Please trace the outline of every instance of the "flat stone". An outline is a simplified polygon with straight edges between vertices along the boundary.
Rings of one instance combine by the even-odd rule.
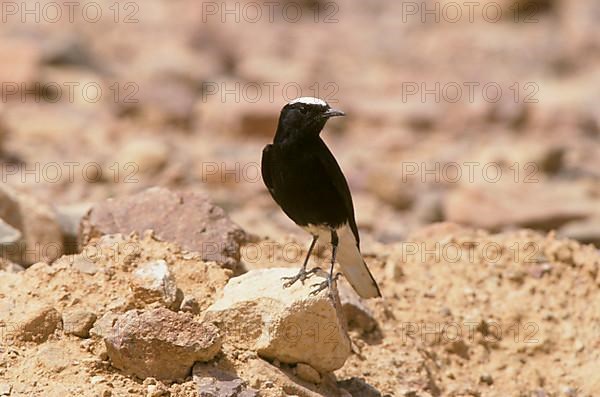
[[[193,370],[193,378],[198,388],[198,397],[258,397],[258,391],[247,386],[245,382],[234,374],[220,369],[204,363],[195,363]]]
[[[382,395],[379,391],[372,386],[367,383],[362,379],[354,377],[352,378],[337,382],[338,386],[344,389],[352,395],[352,397],[381,397]]]
[[[490,184],[483,187],[476,186],[456,189],[447,194],[443,204],[444,208],[445,220],[494,231],[509,227],[519,227],[548,230],[560,227],[568,222],[588,218],[594,215],[597,204],[587,196],[585,186],[581,185],[555,182],[542,185],[538,183],[520,184]]]

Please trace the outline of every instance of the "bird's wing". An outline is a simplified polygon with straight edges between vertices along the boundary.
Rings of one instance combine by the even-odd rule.
[[[321,148],[318,152],[318,157],[320,161],[338,193],[341,199],[348,216],[348,222],[356,241],[357,246],[359,246],[359,238],[358,229],[356,224],[352,199],[351,193],[345,177],[340,167],[335,158],[324,142],[319,138]]]
[[[261,169],[262,178],[265,184],[269,191],[273,194],[273,189],[271,173],[272,167],[271,159],[272,151],[272,146],[273,145],[269,144],[264,147],[262,154]]]

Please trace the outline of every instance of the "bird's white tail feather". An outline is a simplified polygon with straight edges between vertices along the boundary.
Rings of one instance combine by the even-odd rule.
[[[380,297],[381,294],[376,282],[370,272],[361,254],[351,229],[347,225],[338,231],[339,242],[337,252],[337,260],[345,277],[359,295],[363,298],[371,298]]]

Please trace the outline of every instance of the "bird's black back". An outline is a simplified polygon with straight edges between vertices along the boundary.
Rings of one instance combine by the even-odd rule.
[[[347,182],[335,158],[319,136],[311,136],[304,139],[291,142],[268,144],[263,151],[262,166],[262,175],[265,183],[274,199],[291,219],[300,226],[317,225],[336,227],[348,223],[354,233],[357,243],[359,240],[351,195]]]

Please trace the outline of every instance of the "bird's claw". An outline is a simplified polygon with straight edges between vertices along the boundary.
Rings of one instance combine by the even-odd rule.
[[[295,282],[300,281],[304,284],[304,279],[305,280],[311,276],[316,273],[316,271],[320,268],[313,268],[313,269],[306,271],[305,269],[301,269],[295,276],[289,277],[282,277],[282,280],[290,280],[283,284],[283,288],[288,288],[292,286]]]
[[[311,296],[315,296],[319,294],[322,291],[329,288],[330,286],[330,281],[328,278],[328,280],[318,283],[311,285],[311,287],[318,287],[311,291],[309,295]]]
[[[338,273],[334,276],[332,278],[331,275],[324,281],[320,283],[313,284],[311,287],[317,287],[312,291],[311,291],[309,295],[312,296],[316,296],[322,291],[328,288],[331,295],[331,287],[337,280],[341,274],[342,273]]]

